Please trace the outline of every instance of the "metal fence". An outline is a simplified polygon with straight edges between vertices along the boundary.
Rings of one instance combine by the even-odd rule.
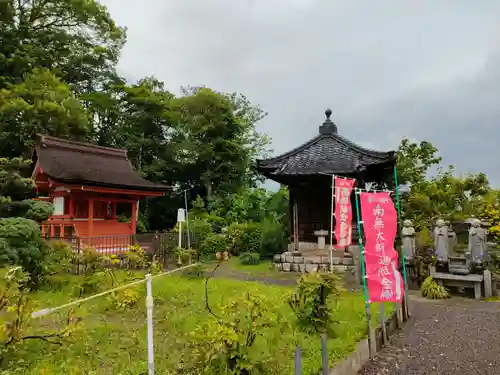
[[[156,261],[163,265],[164,269],[170,269],[176,266],[179,259],[179,254],[176,250],[179,245],[179,235],[175,233],[161,233],[145,233],[132,235],[99,236],[87,237],[65,236],[44,236],[48,240],[53,240],[62,241],[68,243],[75,253],[74,262],[78,273],[84,249],[90,248],[95,249],[99,255],[117,258],[120,262],[114,264],[119,267],[128,265],[124,261],[126,253],[132,245],[139,245],[145,252],[146,257],[152,261],[153,257]],[[181,238],[181,247],[187,249],[189,243],[192,249],[198,249],[200,243],[192,233],[184,233]]]

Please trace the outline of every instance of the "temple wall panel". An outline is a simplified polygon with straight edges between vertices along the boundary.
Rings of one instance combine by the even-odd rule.
[[[293,216],[293,204],[297,203],[299,242],[316,242],[318,238],[314,235],[314,231],[323,230],[330,231],[331,219],[331,184],[325,183],[326,184],[296,187],[290,187],[291,204],[291,242],[293,242],[294,235]],[[352,218],[352,224],[353,242],[357,241],[357,224],[354,192],[351,196]],[[329,244],[329,237],[326,242]]]

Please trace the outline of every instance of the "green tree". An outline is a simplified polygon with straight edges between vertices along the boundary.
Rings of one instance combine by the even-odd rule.
[[[30,280],[34,287],[40,283],[43,271],[42,262],[46,246],[41,237],[41,233],[38,221],[46,220],[52,212],[52,204],[25,199],[34,188],[34,184],[31,179],[23,176],[23,172],[29,168],[29,162],[19,158],[13,159],[0,158],[0,218],[0,263],[0,267],[9,264],[20,264],[31,276]]]
[[[115,141],[127,149],[129,157],[136,168],[144,173],[147,178],[156,181],[165,181],[169,179],[165,172],[170,170],[173,158],[171,137],[174,131],[172,124],[170,110],[170,102],[173,96],[164,87],[163,83],[152,77],[148,77],[131,86],[123,86],[123,96],[121,100],[122,114],[120,131],[115,137]]]
[[[38,133],[70,138],[84,138],[88,130],[88,119],[87,114],[81,103],[71,92],[69,86],[47,70],[35,70],[26,76],[24,81],[16,85],[9,86],[9,88],[0,90],[0,155],[8,157],[28,156],[32,153]]]
[[[427,141],[423,141],[419,143],[412,142],[405,137],[401,142],[397,152],[397,161],[398,183],[402,185],[415,185],[425,180],[431,167],[439,165],[442,159],[441,157],[437,155],[438,151],[436,147],[431,143]]]
[[[12,197],[19,199],[30,193],[34,188],[34,181],[30,178],[23,177],[22,172],[29,168],[30,162],[20,158],[10,159],[4,158],[0,158],[0,203],[3,204],[12,202]]]
[[[177,98],[174,102],[173,109],[177,115],[176,119],[181,126],[183,138],[178,140],[180,145],[176,157],[178,162],[183,165],[184,176],[197,185],[203,188],[203,196],[210,200],[215,195],[235,192],[244,186],[249,186],[255,183],[257,175],[251,169],[254,158],[263,151],[268,140],[255,132],[255,122],[264,115],[258,107],[252,107],[247,100],[237,95],[225,95],[206,88],[186,89],[183,97]]]
[[[452,221],[466,219],[472,215],[477,215],[479,206],[491,189],[486,175],[482,173],[457,176],[452,165],[445,169],[440,166],[441,159],[438,155],[438,149],[429,142],[425,141],[418,143],[411,142],[407,139],[403,139],[398,152],[398,183],[409,185],[409,191],[401,195],[401,204],[404,218],[410,218],[417,229],[432,226],[437,218],[441,218]],[[438,167],[435,176],[429,176],[431,167]]]
[[[125,40],[125,30],[117,26],[104,6],[96,0],[33,0],[27,1],[1,0],[0,8],[0,89],[10,83],[16,84],[22,81],[24,76],[35,68],[47,68],[55,72],[65,81],[80,91],[98,87],[102,75],[113,73],[122,46]]]
[[[500,241],[500,190],[495,189],[491,189],[488,193],[484,195],[480,201],[476,205],[477,213],[477,217],[484,221],[488,222],[490,226],[488,230],[492,240],[498,242]]]
[[[31,162],[18,158],[10,159],[4,158],[0,158],[0,217],[24,217],[39,222],[46,220],[54,209],[50,203],[39,201],[34,201],[30,199],[25,199],[33,193],[35,187],[34,182],[31,178],[25,176],[29,174]]]
[[[452,221],[462,221],[473,215],[477,214],[479,205],[490,190],[488,180],[484,174],[469,174],[462,176],[455,176],[453,172],[453,167],[446,171],[439,171],[436,176],[412,186],[409,193],[404,195],[402,201],[402,207],[405,218],[410,218],[418,229],[431,226],[437,218],[441,218]]]
[[[117,77],[108,77],[102,90],[84,94],[83,99],[87,105],[92,125],[92,132],[91,139],[98,144],[103,146],[124,148],[128,150],[128,156],[135,169],[150,181],[161,183],[170,186],[187,186],[189,179],[184,172],[183,165],[177,156],[181,149],[182,134],[178,130],[179,125],[172,119],[171,104],[173,95],[165,89],[163,83],[153,77],[148,77],[132,85]],[[148,217],[151,229],[163,229],[174,225],[177,208],[184,206],[184,196],[181,188],[181,192],[173,191],[168,196],[144,200],[139,205],[141,212]]]

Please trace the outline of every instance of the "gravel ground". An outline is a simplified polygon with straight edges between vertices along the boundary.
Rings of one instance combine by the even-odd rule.
[[[390,344],[380,352],[374,360],[368,363],[358,375],[500,375],[500,318],[499,303],[483,302],[458,298],[442,301],[430,301],[414,296],[410,296],[412,317],[403,330],[393,337]]]
[[[218,270],[214,276],[216,278],[227,278],[237,280],[255,282],[259,282],[265,284],[273,285],[290,286],[295,286],[297,283],[298,276],[294,277],[282,278],[273,277],[271,276],[253,275],[235,271],[225,271],[221,272]]]

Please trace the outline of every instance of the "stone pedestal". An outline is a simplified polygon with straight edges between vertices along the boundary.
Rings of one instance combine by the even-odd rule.
[[[326,247],[326,237],[328,236],[329,232],[325,230],[319,230],[314,232],[314,235],[318,237],[317,244],[319,250],[324,250]]]

